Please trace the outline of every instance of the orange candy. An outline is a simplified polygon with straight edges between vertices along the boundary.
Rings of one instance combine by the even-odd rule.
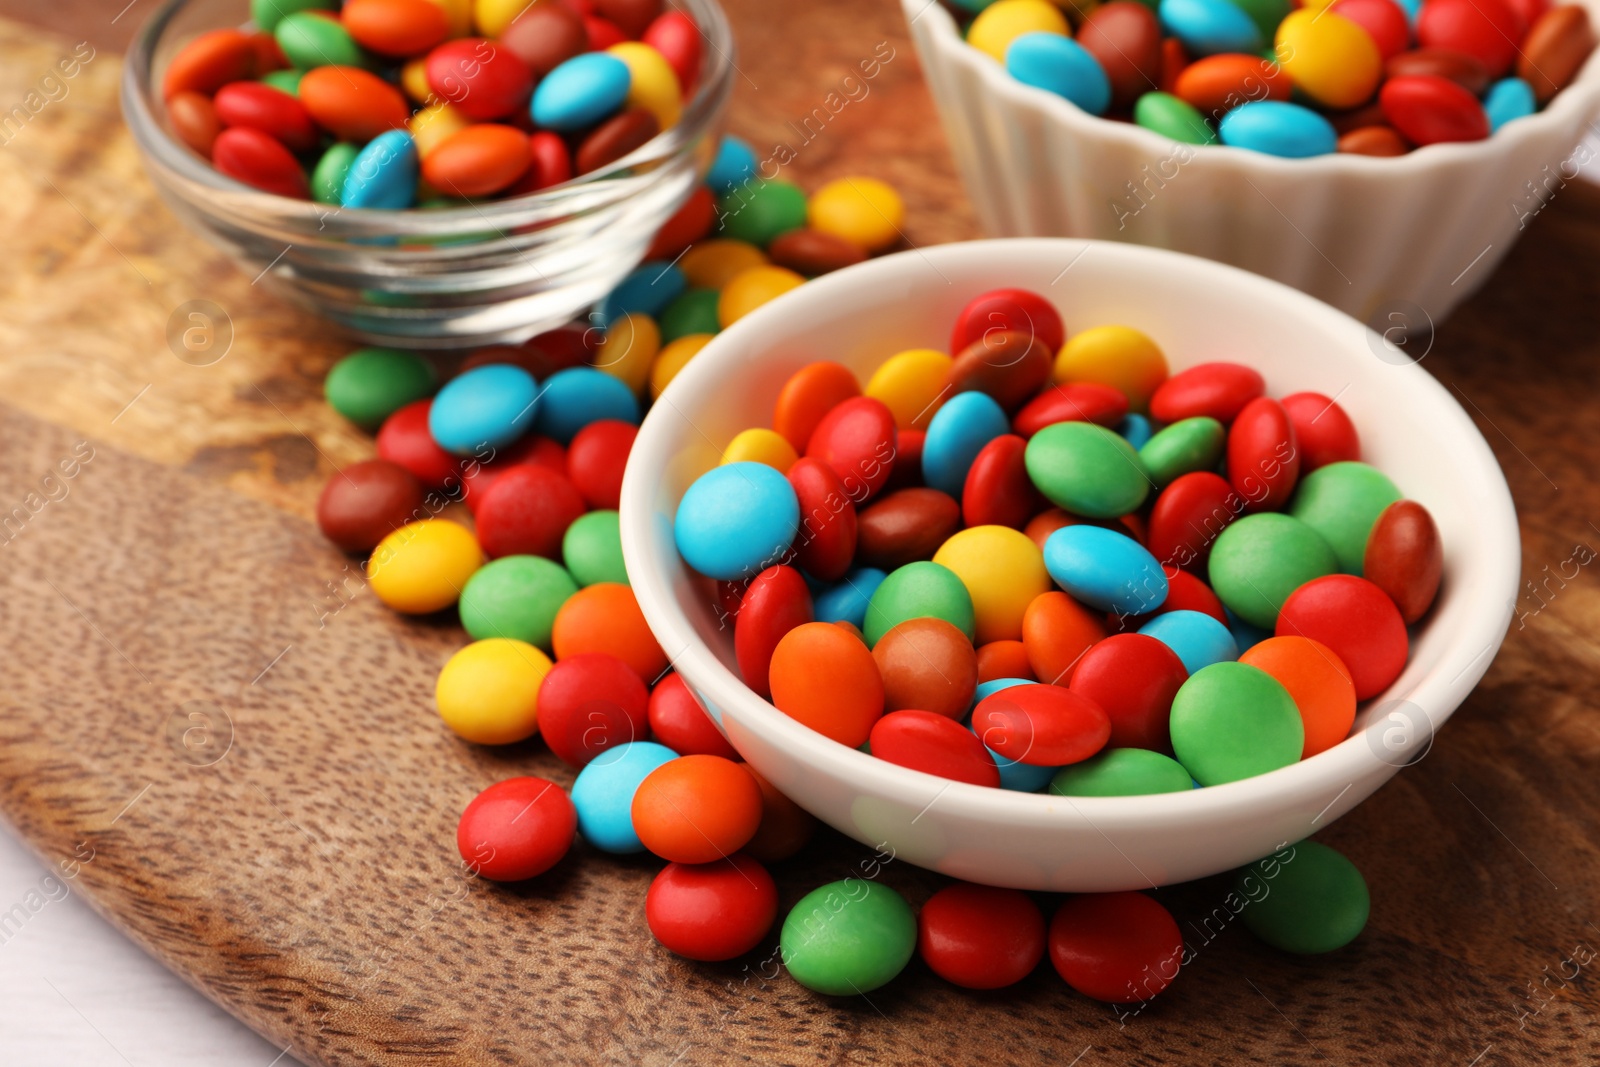
[[[786,382],[775,403],[772,428],[789,441],[803,456],[813,432],[826,414],[837,405],[861,394],[859,384],[849,369],[835,362],[821,361],[802,367]]]
[[[1027,606],[1023,621],[1023,643],[1035,677],[1041,682],[1064,686],[1070,682],[1072,670],[1086,650],[1107,635],[1102,616],[1081,604],[1064,592],[1054,591],[1040,594]]]
[[[960,629],[943,619],[923,616],[898,623],[881,637],[871,652],[883,680],[884,712],[911,709],[929,711],[960,722],[970,709],[978,679],[977,657],[971,643]]]
[[[209,95],[225,84],[253,77],[257,72],[258,45],[250,35],[236,29],[219,29],[200,34],[178,52],[168,67],[163,80],[163,98],[168,99],[180,92],[191,91]]]
[[[1290,97],[1291,79],[1276,62],[1252,55],[1229,53],[1204,57],[1184,68],[1176,78],[1174,94],[1208,116],[1219,116],[1244,103],[1257,100],[1287,101]]]
[[[630,587],[617,583],[598,583],[584,588],[567,599],[558,612],[552,626],[552,646],[557,660],[592,651],[606,653],[626,662],[647,685],[652,684],[667,667],[668,659],[648,627]]]
[[[763,795],[756,781],[742,764],[717,756],[700,754],[676,758],[652,771],[637,788],[630,809],[634,828],[645,848],[671,862],[695,864],[722,860],[742,848],[756,834],[763,817]]]
[[[210,97],[191,90],[183,90],[173,95],[167,102],[167,117],[169,126],[182,141],[201,155],[210,158],[213,145],[222,128]]]
[[[873,725],[883,714],[884,685],[872,653],[855,635],[831,623],[813,622],[792,629],[778,642],[768,671],[774,705],[794,719],[829,738],[853,748],[865,743]]]
[[[433,149],[423,160],[421,174],[424,180],[438,190],[456,197],[471,198],[491,195],[513,184],[530,166],[529,136],[513,127],[491,123],[481,123],[467,126],[450,135]]]
[[[347,0],[340,14],[340,20],[353,39],[367,49],[387,56],[402,57],[417,55],[428,51],[448,37],[450,26],[444,7],[429,0]]]
[[[815,831],[816,819],[752,769],[744,765],[750,776],[756,781],[761,793],[763,808],[760,824],[755,834],[743,848],[747,854],[765,863],[777,862],[794,855],[809,842]]]
[[[1341,742],[1348,736],[1356,713],[1356,694],[1351,674],[1336,653],[1321,643],[1306,637],[1290,635],[1269,638],[1252,647],[1239,657],[1239,662],[1253,666],[1269,674],[1287,689],[1300,712],[1304,724],[1305,740],[1301,758],[1308,758]]]
[[[323,65],[306,72],[299,85],[299,99],[316,123],[342,140],[364,143],[389,129],[405,129],[412,111],[400,91],[372,73],[358,68]]]
[[[1021,640],[995,640],[976,649],[979,683],[1008,678],[1034,679],[1032,667],[1027,655],[1026,647]]]

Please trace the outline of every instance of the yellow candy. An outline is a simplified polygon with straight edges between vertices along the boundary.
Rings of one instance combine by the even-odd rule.
[[[900,237],[905,214],[904,204],[899,195],[891,186],[879,180],[865,177],[847,177],[826,184],[816,191],[808,201],[808,221],[811,228],[840,237],[870,252],[880,251],[894,244]]]
[[[733,278],[751,268],[767,264],[769,260],[761,249],[752,244],[734,239],[713,239],[694,244],[678,261],[690,286],[720,290]]]
[[[420,158],[426,158],[437,145],[455,133],[472,124],[470,119],[448,103],[441,102],[417,111],[409,121],[409,129]]]
[[[712,334],[686,334],[662,347],[651,366],[650,375],[650,393],[652,399],[658,399],[667,386],[688,363],[712,339]]]
[[[436,700],[440,716],[451,730],[468,741],[488,745],[510,744],[533,736],[538,726],[537,696],[542,682],[553,666],[550,659],[534,645],[508,638],[490,638],[471,643],[454,654],[439,673],[436,686]]]
[[[454,605],[467,581],[484,562],[483,554],[472,532],[462,525],[444,519],[425,519],[403,526],[387,535],[374,550],[367,564],[367,575],[371,588],[380,601],[394,610],[408,614],[428,614]]]
[[[865,395],[879,400],[889,408],[898,426],[925,430],[944,400],[945,378],[952,361],[949,355],[933,349],[913,349],[896,354],[881,364],[871,377],[864,391]]]
[[[606,51],[624,62],[629,68],[631,80],[626,102],[628,107],[641,107],[649,111],[656,117],[661,129],[665,130],[676,124],[682,109],[681,91],[675,72],[659,51],[649,45],[634,40],[611,46]]]
[[[1102,384],[1119,390],[1128,398],[1130,409],[1141,414],[1147,412],[1150,396],[1168,376],[1168,368],[1162,350],[1144,333],[1126,326],[1109,325],[1091,328],[1069,338],[1056,357],[1052,374],[1057,384],[1083,382]]]
[[[949,537],[933,556],[933,561],[955,572],[966,587],[973,602],[977,644],[1022,637],[1022,618],[1030,602],[1041,593],[1048,592],[1053,587],[1039,548],[1026,534],[1008,527],[988,525],[967,528]]]
[[[1353,108],[1366,102],[1374,95],[1382,76],[1382,58],[1370,34],[1355,22],[1332,11],[1299,10],[1291,13],[1280,23],[1276,33],[1276,51],[1280,64],[1300,91],[1327,107],[1337,109]]]
[[[978,14],[968,29],[967,40],[973,46],[1004,64],[1006,50],[1014,39],[1026,33],[1045,32],[1067,35],[1069,31],[1067,20],[1059,8],[1043,0],[998,0]]]
[[[758,266],[742,272],[727,283],[720,293],[718,304],[718,317],[724,329],[762,305],[803,284],[806,279],[793,271],[778,266]]]
[[[401,69],[400,84],[407,97],[417,104],[426,105],[434,96],[426,71],[426,57],[408,61]]]
[[[626,383],[636,394],[642,392],[650,373],[650,369],[661,348],[661,338],[659,328],[652,317],[631,311],[621,316],[607,328],[605,339],[593,359],[594,366]]]
[[[747,461],[762,463],[777,469],[781,473],[786,473],[799,457],[793,445],[778,432],[765,428],[750,428],[739,433],[727,444],[720,461],[721,465]]]
[[[430,0],[445,11],[449,28],[448,37],[452,39],[470,36],[473,31],[473,0]]]
[[[480,35],[490,38],[498,38],[507,26],[524,10],[533,6],[539,0],[473,0],[472,5],[473,20]]]

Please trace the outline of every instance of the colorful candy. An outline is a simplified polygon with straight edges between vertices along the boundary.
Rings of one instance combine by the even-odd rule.
[[[915,950],[918,936],[916,918],[904,899],[892,889],[877,882],[852,878],[819,887],[797,902],[784,921],[780,937],[781,958],[790,975],[801,984],[820,993],[839,996],[866,994],[888,983],[902,971]]]

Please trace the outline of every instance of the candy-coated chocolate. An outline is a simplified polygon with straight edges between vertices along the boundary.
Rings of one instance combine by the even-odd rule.
[[[452,655],[438,675],[435,692],[436,705],[443,721],[455,734],[475,744],[500,745],[523,741],[538,730],[538,698],[542,682],[552,668],[552,662],[541,650],[527,643],[507,638],[489,638],[473,642]]]
[[[1115,748],[1136,748],[1169,753],[1168,717],[1172,699],[1189,675],[1178,655],[1163,642],[1148,635],[1123,633],[1106,637],[1085,650],[1072,672],[1070,688],[1098,704],[1110,719],[1111,729],[1108,744]]]
[[[929,559],[947,539],[961,528],[961,506],[950,496],[935,489],[913,488],[896,491],[866,506],[858,515],[856,562],[862,565],[889,571],[918,560]]]
[[[974,606],[970,595],[960,576],[941,564],[930,561],[919,561],[904,565],[890,573],[874,592],[868,604],[863,632],[868,646],[874,645],[895,626],[908,619],[932,617],[951,623],[971,640],[975,632]]]
[[[580,768],[624,745],[648,738],[648,692],[638,675],[623,661],[606,653],[585,653],[560,659],[548,672],[540,686],[538,698],[538,731],[553,754],[570,766]]]
[[[1232,486],[1252,511],[1279,510],[1287,503],[1297,484],[1301,463],[1299,448],[1292,421],[1281,402],[1261,396],[1247,404],[1236,417],[1227,437],[1227,469]]]
[[[564,474],[540,464],[525,464],[513,467],[497,478],[484,494],[476,510],[478,540],[490,559],[511,555],[534,555],[554,559],[560,558],[563,539],[569,526],[585,513],[586,507],[580,494]]]
[[[1031,32],[1015,38],[1005,50],[1005,68],[1016,80],[1059,96],[1091,115],[1103,115],[1110,106],[1112,91],[1109,79],[1095,56],[1072,38],[1050,32]]]
[[[1059,685],[1069,685],[1084,653],[1107,635],[1103,615],[1087,608],[1063,592],[1051,591],[1036,597],[1028,606],[1023,619],[1023,641],[1034,676],[1041,682]]]
[[[883,713],[884,686],[872,654],[859,638],[832,623],[812,622],[791,629],[776,646],[769,669],[773,704],[781,711],[824,736],[854,749],[867,740],[872,726]]]
[[[1286,598],[1307,582],[1333,573],[1340,565],[1334,550],[1316,528],[1293,516],[1280,513],[1266,512],[1246,516],[1230,524],[1217,536],[1206,567],[1211,586],[1226,607],[1252,625],[1271,630]]]
[[[990,329],[957,353],[948,371],[945,383],[953,395],[973,390],[989,395],[1005,410],[1014,411],[1034,395],[1050,376],[1055,353],[1035,336],[1021,330],[996,330]]]
[[[344,468],[327,483],[317,502],[316,515],[319,528],[330,541],[347,552],[362,553],[372,550],[390,532],[423,515],[423,488],[415,477],[403,467],[383,459],[371,459]]]
[[[634,829],[645,848],[670,862],[688,864],[711,863],[735,854],[754,834],[760,822],[762,806],[760,790],[742,764],[712,755],[689,755],[664,763],[645,777],[634,793],[631,808]]]
[[[1301,758],[1308,758],[1336,745],[1348,736],[1356,713],[1356,694],[1349,670],[1332,650],[1314,640],[1298,636],[1269,637],[1241,654],[1238,661],[1261,669],[1279,681],[1291,695],[1301,716],[1305,737]]]
[[[460,595],[459,612],[463,628],[475,640],[498,637],[516,639],[549,651],[554,620],[562,605],[579,590],[578,584],[563,566],[549,559],[526,555],[503,557],[489,562],[477,570],[466,583]]]
[[[1332,650],[1348,669],[1359,701],[1380,695],[1401,674],[1407,658],[1409,641],[1402,615],[1387,594],[1372,582],[1346,573],[1317,578],[1296,590],[1286,601],[1275,626],[1277,636],[1294,635],[1311,638]]]
[[[667,657],[645,622],[631,587],[618,583],[597,583],[581,589],[563,604],[552,625],[552,648],[558,660],[589,652],[606,652],[627,663],[647,685],[652,684],[667,668]]]
[[[1005,758],[1033,766],[1059,767],[1086,759],[1102,749],[1110,737],[1110,721],[1104,709],[1080,693],[1056,685],[1032,684],[1008,687],[979,701],[973,712],[972,729],[986,746]]]
[[[848,497],[857,504],[864,503],[880,490],[888,479],[896,458],[894,419],[886,405],[870,397],[856,396],[837,404],[818,421],[806,444],[805,454],[826,464],[838,477]]]
[[[742,599],[735,625],[735,652],[741,675],[747,686],[763,697],[769,696],[768,671],[773,652],[781,638],[795,627],[812,621],[812,604],[809,589],[800,573],[791,567],[774,565],[759,573],[751,581]]]
[[[672,749],[650,741],[631,741],[612,747],[584,765],[573,783],[571,799],[577,813],[578,831],[589,844],[605,852],[616,854],[638,853],[645,850],[632,825],[631,804],[639,784],[656,769],[680,755]]]
[[[568,852],[578,823],[575,808],[566,793],[556,783],[538,777],[518,777],[501,781],[481,792],[464,810],[457,828],[457,849],[470,872],[496,882],[518,882],[538,876],[556,864]]]
[[[735,463],[714,468],[697,479],[680,500],[674,523],[675,542],[680,555],[699,572],[714,578],[732,579],[748,577],[781,558],[793,541],[800,526],[799,504],[793,488],[783,474],[761,463]]]
[[[972,989],[997,989],[1015,984],[1031,972],[1043,956],[1046,945],[1046,925],[1038,907],[1027,893],[1015,890],[958,882],[935,893],[918,912],[918,952],[925,963],[939,976],[960,987]]]
[[[806,365],[791,375],[782,388],[774,404],[772,428],[787,439],[797,451],[805,452],[818,427],[835,408],[861,395],[861,389],[854,373],[841,364],[830,361],[819,361]]]
[[[957,720],[942,714],[923,710],[897,710],[886,713],[873,727],[869,740],[872,755],[891,763],[954,781],[994,788],[999,788],[999,774],[993,758],[980,740]]]
[[[462,588],[485,560],[473,533],[460,524],[432,518],[406,524],[385,537],[372,552],[367,564],[367,576],[370,587],[379,600],[392,609],[407,614],[430,614],[455,604]]]
[[[660,680],[650,692],[647,715],[650,731],[655,740],[680,755],[700,754],[715,755],[736,761],[739,756],[686,685],[681,675],[673,671]]]
[[[1480,140],[1490,135],[1489,120],[1481,102],[1456,83],[1435,75],[1423,75],[1391,79],[1385,83],[1380,93],[1380,101],[1390,123],[1411,142],[1421,146],[1437,143]]]
[[[1516,75],[1530,84],[1539,103],[1544,104],[1571,83],[1596,46],[1596,34],[1587,10],[1578,4],[1562,4],[1551,7],[1533,22],[1522,44],[1516,65]]]
[[[1024,458],[1027,441],[1014,434],[1006,434],[991,441],[978,453],[969,469],[961,497],[962,519],[968,527],[998,525],[1020,530],[1041,508],[1045,502],[1028,477]]]
[[[1238,646],[1227,626],[1209,613],[1192,610],[1181,609],[1164,612],[1145,622],[1138,631],[1139,635],[1155,639],[1169,648],[1179,659],[1186,672],[1191,675],[1214,663],[1233,661],[1238,658]]]
[[[1190,367],[1167,379],[1155,391],[1150,400],[1150,414],[1161,422],[1170,424],[1189,417],[1208,416],[1227,426],[1248,402],[1264,394],[1265,382],[1260,373],[1251,368],[1232,362],[1213,362]]]
[[[1138,453],[1117,433],[1092,423],[1064,422],[1042,428],[1028,443],[1025,459],[1030,478],[1048,500],[1073,513],[1092,518],[1113,518],[1138,509],[1152,486]]]
[[[954,497],[962,491],[969,468],[977,455],[988,442],[1007,433],[1009,428],[1005,410],[993,398],[982,392],[964,392],[951,397],[939,409],[929,422],[921,459],[923,479],[928,486]]]
[[[1158,752],[1136,747],[1112,747],[1085,761],[1060,769],[1052,777],[1049,787],[1050,794],[1064,796],[1129,796],[1190,791],[1193,786],[1189,773],[1173,759]]]
[[[1344,408],[1331,398],[1316,392],[1302,392],[1283,397],[1281,402],[1292,426],[1299,456],[1301,473],[1306,474],[1335,462],[1360,460],[1360,441],[1358,431]]]
[[[1160,904],[1143,893],[1131,892],[1084,894],[1068,897],[1056,913],[1049,928],[1048,943],[1051,962],[1063,979],[1078,992],[1097,1000],[1115,1004],[1145,1002],[1163,991],[1177,975],[1186,954],[1182,932],[1168,911]]]
[[[963,720],[971,706],[978,679],[977,655],[967,635],[941,618],[923,617],[909,619],[894,626],[873,646],[872,655],[883,680],[885,712],[914,709],[933,713],[954,721]]]
[[[1235,878],[1235,891],[1243,899],[1260,900],[1260,908],[1253,904],[1242,912],[1243,923],[1260,939],[1279,950],[1301,955],[1314,955],[1333,951],[1353,941],[1364,928],[1370,913],[1370,897],[1364,878],[1347,857],[1314,841],[1303,841],[1241,869]],[[1262,893],[1262,885],[1271,885],[1270,893]]]
[[[1159,21],[1151,8],[1134,0],[1113,0],[1089,10],[1077,32],[1076,41],[1097,60],[1110,83],[1113,107],[1129,107],[1140,95],[1157,87],[1161,62],[1161,29]]]
[[[777,916],[778,892],[772,877],[757,860],[741,852],[704,864],[670,863],[656,875],[646,895],[645,919],[653,937],[667,949],[689,959],[714,962],[731,959],[749,952],[765,938]]]
[[[1176,758],[1201,786],[1217,785],[1265,773],[1299,761],[1305,740],[1302,719],[1290,694],[1276,679],[1258,668],[1235,662],[1218,662],[1194,672],[1175,695],[1170,720],[1171,738]]]
[[[1389,478],[1376,468],[1362,462],[1339,462],[1322,467],[1303,478],[1291,504],[1290,513],[1319,533],[1335,553],[1339,569],[1350,574],[1361,574],[1364,552],[1373,526],[1382,511],[1403,496]]]
[[[1431,516],[1423,506],[1415,501],[1401,500],[1387,506],[1374,523],[1364,551],[1363,576],[1383,590],[1394,601],[1407,625],[1420,619],[1433,603],[1442,577],[1443,559],[1440,534]]]
[[[1015,432],[1027,439],[1046,426],[1065,421],[1085,421],[1116,429],[1128,415],[1127,396],[1111,386],[1088,382],[1080,382],[1052,386],[1041,391],[1023,406],[1013,418]]]
[[[797,902],[784,921],[780,937],[780,956],[791,977],[808,989],[831,996],[863,995],[887,984],[903,970],[915,951],[918,924],[911,908],[896,891],[878,882],[852,877],[817,888]]]

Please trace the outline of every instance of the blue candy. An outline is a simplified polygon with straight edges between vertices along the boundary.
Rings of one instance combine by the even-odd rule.
[[[1410,27],[1415,30],[1422,6],[1423,0],[1395,0],[1406,15]]]
[[[639,313],[656,317],[689,287],[686,276],[678,266],[664,261],[647,261],[631,272],[599,303],[597,309],[599,325],[608,327],[625,313]]]
[[[418,177],[418,153],[411,135],[404,130],[394,129],[380,134],[361,149],[350,165],[340,191],[341,205],[347,207],[392,210],[409,208],[414,201]]]
[[[1004,411],[994,399],[980,392],[970,391],[952,396],[933,416],[926,431],[921,460],[925,484],[960,500],[968,471],[979,452],[990,441],[1009,432],[1009,423]]]
[[[1128,413],[1117,428],[1117,432],[1137,451],[1143,447],[1153,435],[1153,431],[1150,421],[1146,416],[1136,413]]]
[[[715,158],[705,178],[705,183],[719,196],[726,195],[735,188],[756,177],[757,159],[755,153],[744,140],[727,134],[722,140]]]
[[[1059,768],[1049,767],[1039,767],[1014,761],[995,752],[985,746],[999,770],[1001,788],[1025,792],[1036,792],[1044,787]],[[973,705],[996,692],[1015,686],[1037,684],[1030,679],[1004,678],[981,683],[976,687]]]
[[[1338,135],[1331,123],[1321,115],[1301,105],[1280,101],[1263,100],[1247,102],[1228,112],[1221,120],[1218,130],[1222,144],[1286,158],[1305,158],[1336,152]]]
[[[1099,609],[1129,615],[1149,613],[1160,607],[1168,596],[1168,582],[1160,564],[1150,552],[1130,537],[1097,526],[1078,524],[1058,529],[1047,538],[1043,551],[1044,564],[1052,579],[1075,598]]]
[[[742,579],[778,562],[791,545],[799,528],[799,506],[795,491],[785,476],[770,466],[754,462],[738,462],[712,468],[691,484],[679,504],[674,523],[674,538],[679,552],[687,564],[708,577],[726,580]]]
[[[831,622],[848,621],[858,629],[864,628],[867,606],[873,594],[885,579],[887,573],[876,568],[864,567],[849,572],[836,584],[829,587],[814,597],[814,617],[816,621]]]
[[[1190,675],[1214,663],[1238,660],[1239,649],[1232,635],[1226,627],[1209,615],[1192,610],[1180,610],[1160,614],[1140,628],[1139,633],[1153,637],[1165,644],[1177,655]]]
[[[1505,123],[1533,114],[1538,107],[1532,86],[1521,78],[1508,77],[1493,84],[1485,96],[1483,105],[1490,123],[1491,132],[1498,131]]]
[[[538,126],[564,132],[576,131],[592,125],[616,112],[626,100],[631,84],[631,72],[625,62],[605,52],[588,52],[569,59],[554,68],[538,85],[533,94],[530,106],[531,117]]]
[[[590,844],[602,851],[621,854],[641,852],[644,848],[633,827],[631,808],[633,797],[641,782],[656,769],[679,755],[663,745],[647,741],[635,741],[622,744],[596,757],[580,771],[571,789],[571,799],[576,811],[579,831]]]
[[[638,401],[627,385],[617,378],[598,369],[580,366],[563,369],[547,379],[538,407],[537,430],[565,446],[584,427],[597,420],[610,419],[637,424],[640,418]]]
[[[1110,105],[1111,87],[1104,70],[1092,54],[1071,38],[1056,33],[1033,32],[1017,36],[1006,49],[1005,64],[1009,73],[1019,81],[1045,90],[1064,98],[1089,114],[1102,116]]]
[[[489,364],[469,370],[447,383],[434,399],[429,414],[429,431],[436,443],[445,450],[460,455],[475,455],[485,448],[499,448],[511,443],[524,434],[533,424],[538,406],[539,394],[537,382],[526,370],[509,364]]]
[[[1158,13],[1161,25],[1171,35],[1177,37],[1191,56],[1200,57],[1224,53],[1259,53],[1264,45],[1259,27],[1242,9],[1227,0],[1161,0]]]

